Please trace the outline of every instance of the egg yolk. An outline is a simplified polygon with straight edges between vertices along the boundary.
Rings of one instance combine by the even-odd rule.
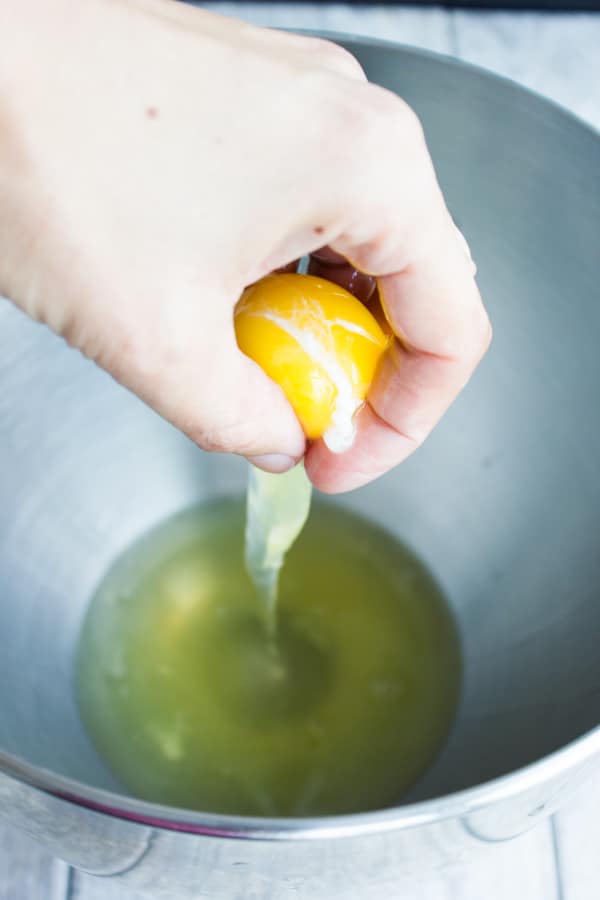
[[[342,452],[351,446],[355,431],[353,417],[363,403],[389,339],[368,309],[348,291],[324,279],[309,275],[277,274],[268,276],[247,288],[237,304],[234,315],[235,331],[239,348],[257,364],[282,388],[309,439],[322,438],[333,452]]]

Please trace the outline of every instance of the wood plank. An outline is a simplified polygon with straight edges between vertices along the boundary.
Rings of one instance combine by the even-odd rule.
[[[562,900],[560,895],[551,827],[549,822],[543,822],[539,826],[517,839],[487,847],[478,859],[470,864],[447,868],[443,874],[435,877],[424,875],[422,879],[401,883],[393,900],[468,900],[508,900],[512,898],[526,898],[530,900]]]
[[[557,851],[563,886],[563,900],[596,900],[600,894],[600,830],[598,826],[598,810],[600,803],[600,766],[577,791],[566,806],[556,815],[554,820]]]
[[[471,866],[450,868],[444,877],[413,879],[398,884],[398,897],[408,896],[413,900],[479,900],[485,896],[487,900],[501,900],[513,896],[525,896],[530,900],[558,900],[559,896],[556,883],[552,842],[549,826],[543,825],[519,839],[493,848]],[[33,841],[14,830],[6,828],[0,831],[0,858],[6,863],[0,869],[0,900],[66,900],[67,866],[44,853]],[[132,900],[133,894],[117,882],[73,871],[69,900]],[[572,900],[592,900],[592,895],[579,892],[573,894]],[[596,870],[596,878],[600,877],[600,871]],[[593,861],[588,853],[587,862]]]
[[[552,831],[549,822],[545,822],[517,840],[488,847],[478,860],[470,865],[450,868],[442,875],[432,877],[426,874],[421,878],[408,879],[397,884],[397,889],[390,900],[478,900],[507,900],[512,897],[530,900],[561,900],[557,881]],[[132,900],[131,893],[110,880],[96,878],[75,872],[70,900]],[[294,886],[292,893],[278,896],[278,900],[321,900],[320,897],[306,896]],[[258,900],[257,895],[251,893],[252,900]]]
[[[67,900],[68,866],[47,853],[32,839],[15,829],[0,822],[0,900]]]
[[[70,894],[68,900],[136,900],[137,895],[117,882],[111,879],[95,877],[73,870]]]
[[[455,11],[453,15],[456,31],[455,53],[461,58],[507,76],[559,102],[596,126],[600,126],[600,16],[591,14],[572,15],[566,14],[523,13],[518,15],[496,12]]]
[[[519,838],[494,847],[476,863],[467,868],[448,871],[446,881],[448,893],[447,900],[507,900],[511,898],[526,898],[530,900],[561,900],[551,825],[547,820]]]

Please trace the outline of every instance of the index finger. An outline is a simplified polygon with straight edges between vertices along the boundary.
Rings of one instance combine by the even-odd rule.
[[[415,190],[399,177],[397,189],[390,189],[388,204],[375,200],[376,214],[388,227],[374,231],[370,241],[368,224],[362,228],[368,239],[353,243],[351,232],[332,246],[363,271],[377,276],[383,309],[396,337],[382,361],[366,402],[357,419],[357,435],[352,449],[340,455],[330,452],[320,440],[311,446],[306,457],[306,468],[314,484],[323,491],[334,492],[352,489],[370,481],[404,460],[420,445],[467,382],[489,344],[492,330],[475,281],[475,268],[465,243],[447,210],[424,143],[412,160]],[[364,208],[366,221],[375,214],[366,201]]]

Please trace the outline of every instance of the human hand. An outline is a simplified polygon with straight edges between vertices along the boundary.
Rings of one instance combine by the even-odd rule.
[[[327,246],[350,260],[353,267],[376,276],[386,317],[398,339],[387,354],[358,419],[357,438],[351,450],[336,456],[319,441],[307,448],[306,469],[317,487],[330,492],[362,485],[400,462],[423,440],[468,379],[490,340],[490,327],[475,284],[473,265],[443,201],[417,118],[401,99],[366,81],[358,63],[342,49],[323,41],[260,29],[166,0],[92,0],[76,5],[64,0],[7,0],[0,12],[0,28],[6,39],[0,64],[0,290],[83,352],[206,449],[239,453],[272,470],[282,470],[305,453],[305,436],[281,391],[235,345],[233,306],[246,285],[295,258]]]

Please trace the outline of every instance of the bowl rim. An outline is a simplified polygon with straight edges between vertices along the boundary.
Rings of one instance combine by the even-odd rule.
[[[600,724],[560,748],[523,767],[480,784],[431,799],[367,812],[317,817],[294,818],[253,817],[209,813],[152,803],[112,791],[95,787],[29,763],[17,755],[0,750],[0,776],[8,776],[21,784],[63,801],[107,816],[158,829],[225,838],[279,841],[333,839],[377,834],[416,827],[457,817],[462,818],[492,804],[509,799],[584,766],[600,751]],[[600,142],[600,130],[560,104],[509,78],[445,54],[379,38],[325,30],[293,29],[298,33],[359,46],[389,48],[405,55],[421,58],[456,69],[467,70],[477,78],[513,88],[532,102],[563,118],[573,126],[586,131]]]
[[[446,53],[387,39],[331,30],[299,29],[286,28],[280,30],[287,30],[299,34],[347,44],[380,47],[399,51],[403,54],[423,58],[435,63],[441,63],[455,69],[466,70],[483,81],[490,81],[514,89],[518,93],[527,97],[530,102],[553,110],[553,112],[582,128],[596,138],[600,137],[600,124],[597,126],[558,101],[535,90],[507,75],[501,74],[483,66]]]
[[[30,764],[13,755],[0,750],[0,776],[6,775],[23,785],[70,804],[110,817],[157,829],[222,838],[270,841],[296,841],[337,839],[380,834],[428,825],[455,818],[464,819],[491,805],[505,801],[581,769],[600,751],[600,725],[559,749],[528,765],[475,786],[423,801],[405,804],[374,811],[315,817],[262,817],[209,813],[143,801],[134,797],[87,785],[79,781]],[[538,803],[530,814],[542,809]]]

